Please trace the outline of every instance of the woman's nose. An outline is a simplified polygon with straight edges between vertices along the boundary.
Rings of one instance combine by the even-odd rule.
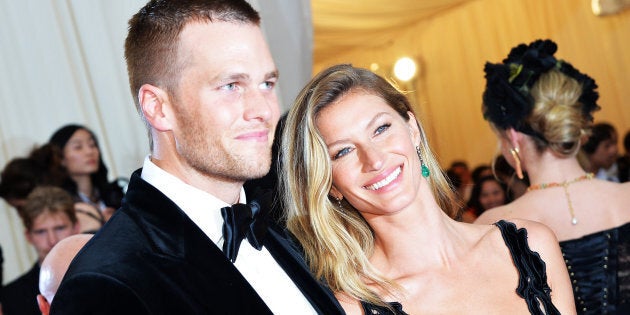
[[[378,148],[373,146],[366,146],[359,149],[360,153],[360,157],[363,167],[363,171],[369,172],[370,171],[380,170],[384,164],[384,160],[382,151]]]

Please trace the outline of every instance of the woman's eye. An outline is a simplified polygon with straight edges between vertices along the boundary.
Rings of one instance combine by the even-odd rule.
[[[344,148],[340,150],[333,156],[333,160],[336,160],[346,155],[351,151],[350,148]]]
[[[391,125],[392,124],[384,124],[380,126],[375,130],[375,135],[376,135],[380,134],[388,129]]]

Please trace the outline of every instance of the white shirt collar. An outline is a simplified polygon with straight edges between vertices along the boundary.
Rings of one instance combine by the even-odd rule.
[[[141,178],[157,188],[183,210],[190,219],[221,249],[223,242],[222,230],[223,220],[219,209],[231,205],[206,192],[197,188],[187,184],[178,178],[162,169],[153,163],[148,155],[144,160]],[[246,199],[244,189],[241,188],[239,201],[245,203]]]
[[[242,241],[235,266],[265,302],[274,314],[282,315],[287,314],[316,314],[315,310],[286,273],[278,264],[266,248],[259,251],[250,246],[247,241]],[[221,249],[223,244],[222,228],[223,224],[223,219],[220,213],[220,209],[228,204],[206,192],[189,185],[155,165],[148,155],[144,161],[141,177],[159,190],[180,207],[203,232]],[[239,202],[246,202],[244,189],[241,189]]]

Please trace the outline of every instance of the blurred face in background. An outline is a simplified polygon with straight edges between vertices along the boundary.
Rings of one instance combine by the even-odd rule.
[[[63,159],[62,163],[67,170],[70,176],[74,176],[89,175],[94,173],[98,170],[99,164],[100,154],[95,141],[90,132],[84,129],[78,129],[67,142],[63,149]]]
[[[79,228],[78,224],[73,224],[70,218],[64,213],[60,211],[55,213],[45,211],[34,219],[32,226],[25,234],[28,241],[34,246],[38,256],[39,262],[41,263],[50,250],[61,240],[71,235],[79,233]]]
[[[610,168],[616,160],[618,156],[617,135],[616,133],[612,133],[610,138],[604,140],[600,142],[595,151],[590,157],[591,163],[595,172],[601,168],[606,169]]]
[[[485,210],[493,208],[505,204],[506,198],[505,193],[499,183],[495,180],[486,180],[482,185],[481,192],[479,197],[479,201],[482,206]]]

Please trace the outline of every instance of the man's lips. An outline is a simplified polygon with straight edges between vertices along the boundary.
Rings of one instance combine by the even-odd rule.
[[[259,131],[255,131],[243,133],[237,136],[236,139],[250,141],[252,141],[267,142],[269,133],[268,130],[263,130]]]

